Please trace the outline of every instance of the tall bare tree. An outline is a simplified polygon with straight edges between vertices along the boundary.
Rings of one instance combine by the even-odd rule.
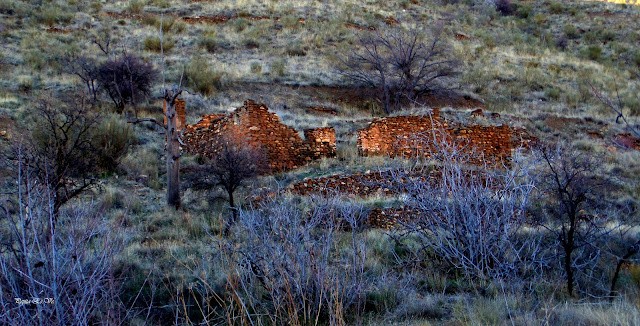
[[[608,224],[612,219],[603,209],[606,204],[602,195],[605,184],[598,174],[598,162],[597,158],[561,144],[553,148],[542,148],[540,155],[544,163],[545,169],[540,178],[539,188],[543,197],[540,202],[543,203],[544,210],[538,220],[538,224],[553,235],[561,249],[562,255],[562,264],[566,278],[567,293],[571,296],[575,294],[576,278],[576,271],[580,269],[591,269],[597,262],[602,248],[598,243],[606,237],[613,231]]]
[[[164,123],[152,118],[142,118],[138,117],[138,111],[134,104],[134,118],[128,122],[135,124],[146,122],[151,122],[165,130],[166,144],[165,150],[166,154],[167,184],[167,196],[166,194],[167,205],[177,208],[181,207],[180,190],[180,180],[179,175],[181,151],[181,145],[184,145],[181,139],[182,131],[178,129],[178,117],[176,109],[176,101],[182,93],[182,75],[178,85],[170,89],[166,88],[164,62],[164,42],[162,26],[162,21],[159,30],[159,36],[161,43],[162,86],[162,98],[166,107]]]

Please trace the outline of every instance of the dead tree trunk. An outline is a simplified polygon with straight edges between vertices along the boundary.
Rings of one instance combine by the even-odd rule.
[[[177,127],[177,115],[175,106],[176,98],[180,95],[181,91],[177,90],[166,90],[164,94],[164,99],[166,107],[166,149],[167,155],[166,159],[167,175],[167,205],[179,208],[181,203],[180,196],[180,189],[179,174],[180,164],[179,160],[181,155],[180,150],[180,132]]]

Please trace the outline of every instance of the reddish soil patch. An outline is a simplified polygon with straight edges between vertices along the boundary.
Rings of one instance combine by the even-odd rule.
[[[626,133],[624,134],[619,134],[614,136],[614,142],[618,145],[622,147],[627,149],[640,150],[640,138],[633,137],[631,134]]]
[[[427,106],[432,107],[443,107],[466,108],[486,108],[484,104],[480,101],[465,95],[461,95],[454,92],[444,92],[436,94],[428,94],[421,97],[417,99],[417,103],[423,103]]]
[[[103,14],[111,18],[116,19],[141,19],[147,16],[156,16],[152,14],[133,14],[125,12],[118,12],[108,11]]]
[[[279,102],[293,103],[295,107],[308,108],[316,103],[330,103],[328,108],[345,106],[356,108],[365,111],[369,111],[373,105],[381,107],[380,103],[376,98],[378,93],[375,89],[363,87],[348,87],[305,85],[306,86],[256,82],[237,82],[230,85],[227,91],[235,97],[270,97],[277,94]],[[436,94],[421,97],[420,102],[429,107],[475,108],[484,108],[484,104],[477,100],[452,92]]]
[[[455,36],[456,39],[461,40],[470,40],[471,38],[464,34],[458,33],[456,33]]]
[[[343,25],[347,28],[361,30],[366,30],[375,31],[375,27],[369,26],[365,26],[353,23],[346,23]]]
[[[212,24],[220,24],[228,22],[230,19],[234,19],[238,17],[231,17],[220,15],[213,15],[211,16],[202,16],[184,17],[182,18],[184,22],[191,24],[201,23]]]
[[[0,141],[5,140],[11,139],[11,138],[20,133],[19,128],[17,128],[15,121],[14,121],[9,117],[4,115],[0,115]]]
[[[568,124],[569,125],[582,124],[584,120],[577,118],[570,118],[551,116],[547,116],[544,121],[547,126],[553,129],[558,130],[562,130],[566,129]]]
[[[604,137],[600,132],[594,131],[588,131],[587,133],[591,138],[596,139],[603,139]]]
[[[333,115],[337,115],[337,111],[336,110],[332,108],[318,107],[308,107],[307,110],[307,112],[311,112],[316,113]]]
[[[51,27],[44,30],[48,33],[57,34],[70,34],[72,31],[69,29],[62,29],[55,27]]]
[[[482,109],[476,109],[471,112],[471,116],[472,118],[481,117],[485,117],[485,114],[484,114]]]
[[[218,15],[213,15],[209,16],[195,16],[189,17],[189,16],[181,18],[187,23],[194,24],[198,23],[213,24],[221,24],[226,23],[231,20],[242,18],[252,21],[256,21],[267,20],[271,19],[275,21],[280,21],[281,17],[275,16],[268,16],[264,15],[260,16],[244,16],[236,15],[232,16]],[[302,24],[306,23],[306,18],[298,18],[298,22]]]
[[[385,23],[388,25],[392,25],[399,24],[399,21],[394,18],[395,17],[390,16],[385,18]]]
[[[337,103],[354,106],[363,106],[363,104],[374,102],[379,102],[377,99],[378,92],[376,89],[364,87],[342,87],[320,86],[301,86],[297,90],[320,100],[328,100]],[[444,92],[437,94],[427,94],[418,98],[416,101],[430,107],[480,108],[486,107],[483,103],[470,97],[457,94],[453,92]]]

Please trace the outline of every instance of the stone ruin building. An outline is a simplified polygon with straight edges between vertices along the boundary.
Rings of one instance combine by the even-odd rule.
[[[214,156],[214,145],[218,136],[233,132],[239,133],[248,142],[259,147],[264,151],[270,173],[291,170],[323,157],[334,157],[336,153],[336,135],[333,127],[328,127],[303,130],[304,140],[297,130],[282,123],[276,114],[269,112],[266,105],[247,100],[243,106],[228,114],[212,114],[204,117],[195,125],[185,125],[185,104],[183,100],[178,100],[176,105],[178,129],[183,129],[183,140],[187,151],[207,157]],[[439,150],[438,143],[444,143],[460,148],[463,152],[471,154],[469,163],[480,164],[499,164],[510,160],[513,148],[527,144],[522,138],[523,134],[521,130],[504,125],[496,126],[485,126],[477,125],[465,126],[450,122],[441,117],[437,108],[430,115],[420,116],[403,116],[375,118],[366,128],[358,130],[357,143],[359,154],[365,156],[380,155],[410,157],[428,157]]]
[[[193,125],[187,125],[183,135],[183,139],[188,151],[205,156],[213,156],[212,145],[217,137],[225,132],[240,132],[250,143],[260,146],[265,153],[270,171],[276,172],[294,169],[314,160],[324,157],[332,157],[336,155],[336,140],[334,128],[328,127],[303,130],[305,139],[301,138],[297,130],[282,123],[276,114],[269,112],[267,106],[263,104],[258,104],[251,100],[246,100],[243,106],[228,114],[215,114],[203,117],[199,122]]]
[[[377,155],[412,157],[420,156],[429,157],[438,151],[437,143],[440,142],[460,148],[464,152],[473,154],[473,163],[497,163],[509,160],[515,142],[513,140],[515,134],[513,129],[505,125],[495,126],[485,126],[475,125],[463,127],[457,124],[452,124],[441,117],[437,108],[430,115],[420,116],[403,116],[376,118],[365,128],[358,131],[357,143],[359,153],[364,156]]]

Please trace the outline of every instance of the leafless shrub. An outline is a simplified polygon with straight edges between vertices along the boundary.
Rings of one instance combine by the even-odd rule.
[[[129,53],[125,53],[117,57],[110,59],[100,65],[97,71],[97,79],[100,85],[106,92],[113,102],[117,109],[121,112],[127,103],[134,106],[149,95],[152,87],[157,75],[151,64],[146,63],[139,58]]]
[[[261,173],[265,172],[268,168],[266,155],[260,146],[251,142],[241,130],[232,128],[225,131],[221,134],[213,141],[211,151],[214,154],[209,158],[205,158],[203,166],[199,168],[197,173],[192,173],[189,177],[192,188],[199,190],[206,190],[221,187],[227,195],[226,199],[232,212],[232,219],[228,224],[225,233],[228,233],[229,228],[233,223],[237,217],[237,202],[234,196],[236,190],[245,184],[247,180],[257,176]]]
[[[352,316],[360,317],[362,295],[364,290],[364,270],[365,254],[364,241],[356,231],[359,227],[358,217],[362,215],[362,208],[357,204],[336,196],[332,198],[316,198],[305,204],[292,199],[276,198],[264,203],[260,208],[240,211],[239,221],[233,231],[238,241],[228,249],[234,269],[229,271],[228,279],[235,281],[231,284],[239,312],[236,323],[267,324],[312,325],[328,322],[333,325],[345,325],[347,312],[353,312]],[[345,220],[353,231],[345,254],[335,250],[340,240],[336,234],[335,220]]]
[[[402,168],[391,170],[395,187],[406,194],[405,205],[420,213],[412,220],[403,222],[399,238],[412,237],[419,239],[419,257],[433,257],[458,270],[471,279],[483,283],[495,280],[503,281],[515,277],[536,276],[542,263],[538,256],[540,241],[535,232],[529,232],[526,227],[526,213],[535,179],[532,173],[532,162],[519,156],[507,167],[499,169],[466,165],[468,161],[474,158],[475,153],[445,136],[433,135],[434,141],[431,147],[434,151],[426,156],[439,159],[434,167],[439,178],[421,178],[427,175],[423,165],[411,168]]]
[[[0,204],[0,310],[0,325],[112,325],[121,323],[130,316],[119,300],[120,286],[114,275],[114,259],[123,247],[123,241],[118,240],[114,226],[104,220],[100,212],[91,204],[70,207],[54,215],[54,191],[23,173],[22,166],[19,162],[18,169],[19,190],[15,195],[3,198]],[[58,228],[53,228],[56,217]]]
[[[456,62],[451,56],[451,51],[442,39],[440,29],[430,34],[426,31],[415,29],[405,31],[399,28],[385,28],[373,32],[363,31],[357,36],[361,47],[353,52],[343,63],[347,66],[344,76],[378,90],[379,98],[387,115],[397,108],[400,104],[415,101],[419,96],[430,92],[447,89],[451,79],[455,74]]]

